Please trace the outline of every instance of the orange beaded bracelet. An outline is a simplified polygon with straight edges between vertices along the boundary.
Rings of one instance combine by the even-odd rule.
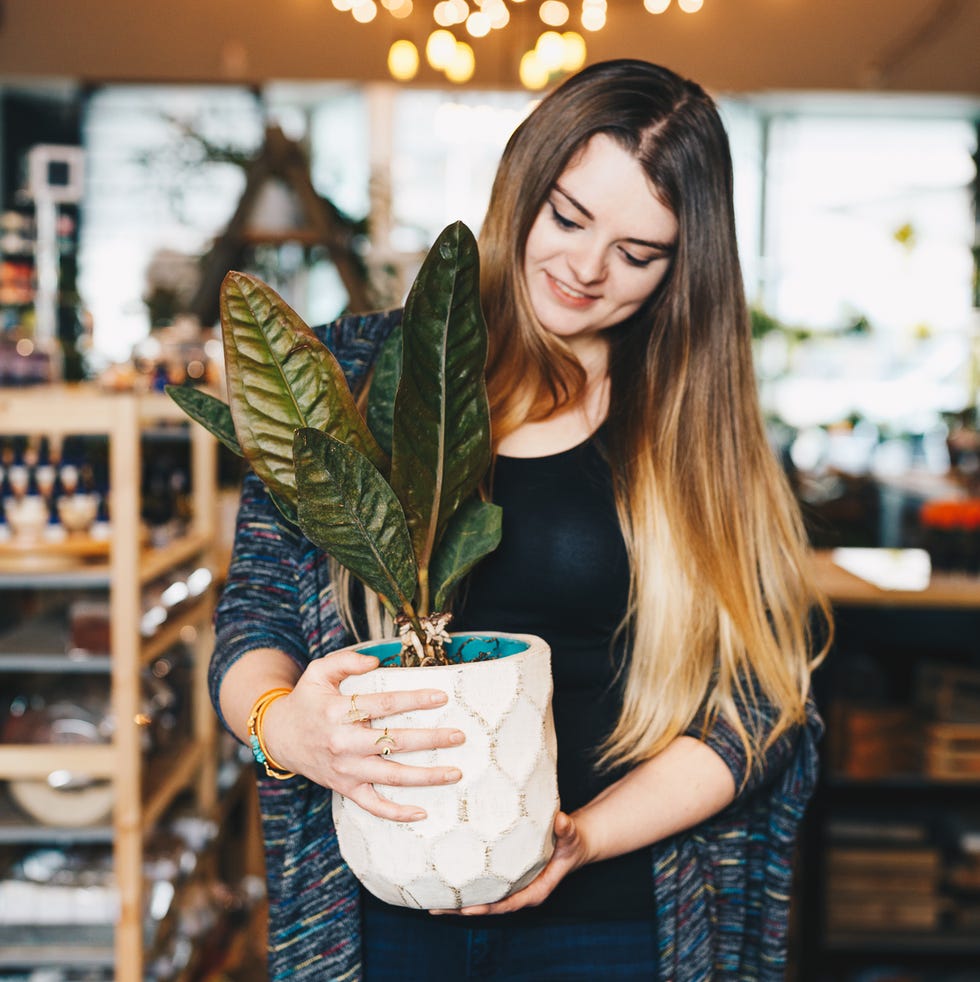
[[[284,780],[295,776],[295,772],[288,772],[272,758],[264,743],[262,735],[262,723],[267,708],[277,699],[293,691],[285,686],[269,690],[258,698],[253,706],[247,721],[247,731],[252,752],[256,762],[263,766],[267,775],[277,780]]]

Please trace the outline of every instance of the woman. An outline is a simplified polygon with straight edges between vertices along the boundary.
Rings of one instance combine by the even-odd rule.
[[[794,502],[767,445],[755,394],[748,323],[735,242],[730,153],[716,108],[700,87],[654,65],[623,59],[589,67],[551,93],[514,133],[501,160],[481,238],[482,293],[490,336],[488,378],[496,457],[490,494],[504,509],[503,545],[476,570],[459,599],[455,627],[529,631],[545,636],[553,648],[561,798],[554,857],[533,883],[500,903],[441,916],[389,907],[361,892],[336,852],[329,807],[331,788],[393,822],[419,819],[422,810],[386,801],[372,784],[422,786],[459,780],[454,769],[405,767],[383,759],[370,731],[345,720],[351,704],[336,688],[343,677],[373,669],[376,661],[353,650],[334,601],[326,558],[278,516],[255,477],[246,478],[233,561],[218,617],[211,691],[225,724],[244,741],[257,699],[273,776],[259,772],[270,891],[270,962],[273,978],[732,979],[783,977],[794,834],[813,786],[820,724],[807,699],[814,660],[808,618],[816,597],[805,570],[805,542]],[[322,332],[356,387],[363,383],[377,348],[399,317],[396,313],[344,319]],[[371,718],[443,703],[445,693],[426,691],[360,698],[357,708]],[[417,729],[391,732],[401,750],[454,745],[465,738],[458,731]]]

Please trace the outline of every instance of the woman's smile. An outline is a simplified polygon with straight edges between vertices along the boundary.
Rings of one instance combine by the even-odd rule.
[[[560,301],[574,308],[579,309],[587,307],[594,302],[597,298],[572,287],[545,271],[546,278],[553,291]]]

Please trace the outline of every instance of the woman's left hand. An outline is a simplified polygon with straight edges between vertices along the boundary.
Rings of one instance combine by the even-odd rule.
[[[554,851],[549,861],[535,879],[525,887],[513,894],[495,903],[467,907],[457,910],[431,910],[432,914],[458,914],[466,916],[508,913],[524,908],[539,905],[551,894],[564,877],[587,862],[588,853],[580,825],[572,816],[559,811],[555,819],[554,832],[556,839]]]

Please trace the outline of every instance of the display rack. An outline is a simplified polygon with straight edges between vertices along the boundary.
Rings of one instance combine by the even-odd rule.
[[[179,796],[191,794],[196,808],[204,815],[217,811],[215,718],[207,699],[206,675],[213,601],[212,588],[175,612],[161,631],[147,639],[141,635],[141,594],[146,585],[189,561],[212,567],[216,501],[216,443],[201,427],[189,427],[191,466],[191,517],[185,535],[163,548],[148,548],[141,533],[141,437],[152,426],[186,424],[186,418],[171,400],[161,394],[109,394],[83,384],[0,391],[0,435],[97,435],[108,439],[111,532],[107,557],[46,573],[14,558],[0,558],[0,590],[108,590],[111,651],[82,663],[69,663],[53,639],[51,652],[8,637],[0,658],[0,670],[109,672],[109,707],[116,723],[111,742],[103,745],[0,745],[0,780],[43,779],[56,767],[111,781],[114,789],[112,827],[70,830],[38,826],[0,815],[0,842],[47,841],[112,842],[114,883],[118,894],[118,920],[101,945],[87,945],[64,934],[35,942],[24,932],[24,943],[0,956],[0,971],[13,964],[103,964],[107,958],[114,978],[122,982],[144,979],[144,847],[147,836]],[[141,710],[141,672],[173,643],[190,637],[192,657],[190,737],[175,750],[149,759],[143,753],[137,720]]]
[[[973,919],[980,908],[980,883],[957,885],[952,874],[957,865],[978,866],[975,848],[965,853],[962,843],[980,827],[980,742],[969,743],[953,761],[959,769],[939,768],[930,753],[929,733],[936,727],[937,685],[945,685],[964,708],[955,714],[969,733],[980,733],[980,704],[959,677],[980,678],[980,576],[937,571],[924,590],[884,590],[836,566],[829,551],[813,554],[813,571],[835,609],[835,645],[814,678],[817,701],[829,729],[821,746],[822,775],[806,820],[801,852],[799,979],[803,982],[842,982],[871,977],[887,968],[890,978],[973,979],[980,954],[980,934]]]

